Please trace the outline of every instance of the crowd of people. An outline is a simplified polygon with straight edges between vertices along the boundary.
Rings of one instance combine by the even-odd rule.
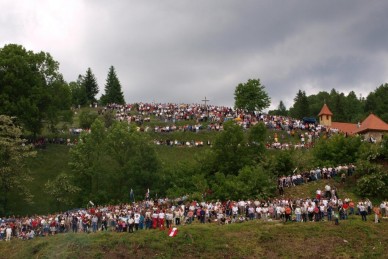
[[[355,173],[356,167],[352,164],[344,165],[340,165],[335,167],[328,167],[324,166],[323,168],[318,167],[309,171],[307,170],[304,172],[300,172],[295,168],[294,172],[287,176],[282,176],[278,178],[278,186],[281,196],[285,187],[290,187],[300,185],[305,183],[322,179],[330,179],[337,176],[337,175],[341,177],[341,182],[344,182],[346,178],[351,176]]]
[[[222,129],[222,123],[229,120],[234,120],[240,125],[245,128],[249,128],[250,126],[262,121],[268,128],[287,131],[291,134],[295,134],[295,130],[301,129],[310,131],[319,132],[326,129],[319,125],[299,119],[295,119],[287,116],[278,116],[259,113],[251,114],[238,109],[234,109],[230,107],[220,106],[195,104],[151,103],[139,103],[135,105],[131,104],[123,105],[111,104],[99,109],[99,113],[102,114],[111,110],[115,111],[116,119],[120,121],[135,122],[140,126],[145,122],[149,122],[152,116],[169,125],[165,127],[154,128],[155,131],[163,131],[186,130],[190,127],[190,130],[197,131],[201,129],[214,130],[218,130]],[[181,127],[177,127],[175,123],[182,121],[195,121],[199,124],[193,125],[189,125]],[[209,126],[201,128],[201,122],[207,122]],[[134,114],[134,109],[137,114]]]
[[[12,238],[32,239],[38,236],[46,236],[69,232],[80,233],[91,233],[99,231],[110,231],[134,233],[138,231],[156,229],[167,229],[173,226],[185,225],[197,222],[203,224],[213,223],[221,225],[239,223],[250,220],[294,222],[310,222],[347,220],[350,215],[359,215],[362,220],[367,220],[367,215],[374,214],[376,223],[383,217],[387,217],[387,200],[374,207],[369,199],[356,202],[348,198],[340,199],[336,189],[327,184],[324,191],[317,190],[315,197],[295,199],[282,198],[267,200],[252,200],[200,202],[183,199],[176,200],[162,199],[153,200],[149,199],[128,204],[101,206],[96,206],[86,209],[76,209],[62,213],[47,215],[24,217],[10,217],[0,219],[0,240],[8,241]],[[270,129],[276,130],[267,143],[268,148],[284,149],[310,146],[314,139],[319,137],[326,129],[313,123],[309,123],[284,116],[276,116],[261,114],[251,115],[228,107],[216,106],[165,104],[155,104],[139,103],[136,107],[138,114],[134,115],[131,111],[135,105],[109,105],[97,111],[102,115],[109,110],[115,110],[116,119],[120,121],[135,122],[140,126],[149,121],[151,116],[158,118],[169,126],[154,126],[153,132],[189,131],[198,132],[205,129],[219,131],[223,129],[223,123],[228,120],[233,120],[245,129],[261,121]],[[314,168],[309,171],[301,172],[294,171],[292,175],[279,177],[278,182],[279,191],[283,198],[284,188],[322,179],[328,179],[340,175],[342,181],[354,173],[355,168],[352,164],[333,167]],[[195,141],[166,141],[154,140],[155,144],[195,146],[211,145],[211,142]],[[75,144],[68,139],[58,138],[51,139],[38,139],[37,145],[43,145],[48,142],[63,144]],[[174,123],[184,120],[195,120],[197,124],[191,125],[178,126]],[[301,142],[293,145],[286,140],[290,137],[297,136]],[[73,130],[72,134],[79,134],[80,130]],[[201,126],[203,122],[207,122],[206,127]],[[151,129],[145,127],[141,130],[147,131]]]
[[[274,132],[273,135],[269,135],[265,145],[269,149],[295,149],[308,148],[312,147],[316,139],[338,133],[333,129],[329,130],[321,125],[300,119],[292,118],[288,116],[279,116],[260,113],[251,114],[238,109],[234,109],[230,107],[220,106],[195,104],[151,103],[139,103],[122,105],[116,104],[109,104],[104,107],[93,106],[98,112],[98,114],[103,115],[107,112],[113,112],[116,120],[136,124],[139,131],[160,133],[181,132],[222,131],[225,122],[231,120],[245,129],[247,129],[260,122],[264,123],[266,127]],[[45,138],[44,137],[32,140],[30,142],[39,148],[43,148],[49,143],[73,145],[77,144],[77,139],[79,134],[84,131],[90,131],[90,129],[70,128],[68,132],[69,137]],[[183,140],[176,140],[166,141],[161,139],[155,141],[155,144],[162,145],[173,145],[178,142],[177,146],[204,146],[202,145],[196,145]],[[146,124],[151,121],[151,117],[156,118],[156,122],[151,124]]]
[[[139,104],[118,105],[112,104],[100,109],[100,113],[102,114],[109,110],[115,110],[115,115],[117,120],[137,123],[139,131],[163,133],[174,132],[178,131],[183,132],[218,131],[222,131],[224,122],[232,120],[245,129],[247,129],[260,122],[264,123],[268,129],[274,131],[273,136],[270,135],[265,146],[269,149],[295,149],[308,148],[312,147],[316,139],[339,133],[336,129],[328,129],[311,120],[296,119],[288,116],[280,116],[261,113],[248,113],[238,109],[234,109],[230,107],[220,106],[195,104],[153,103],[137,103]],[[158,121],[161,121],[160,125],[147,126],[146,122],[150,122],[152,116]],[[159,141],[158,144],[167,144],[167,142]],[[194,121],[193,125],[188,121]]]
[[[367,215],[375,214],[375,222],[378,223],[382,217],[387,217],[388,202],[384,201],[374,207],[371,201],[367,199],[356,202],[348,198],[340,199],[335,192],[326,190],[324,193],[318,190],[316,196],[311,198],[290,199],[284,198],[265,200],[213,201],[205,202],[190,201],[186,198],[172,201],[168,199],[145,200],[128,204],[101,206],[96,206],[86,209],[76,209],[62,213],[43,216],[35,216],[18,218],[12,217],[0,219],[0,240],[8,241],[12,238],[17,238],[25,240],[41,236],[46,236],[69,232],[78,233],[94,233],[98,231],[109,231],[133,233],[144,230],[158,229],[162,230],[182,225],[192,224],[193,222],[223,225],[227,224],[240,223],[251,220],[295,222],[309,222],[332,221],[337,223],[341,220],[347,220],[350,215],[359,215],[363,220],[367,221]]]

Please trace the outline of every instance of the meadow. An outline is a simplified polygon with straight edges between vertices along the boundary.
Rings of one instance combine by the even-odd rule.
[[[0,253],[2,258],[387,258],[388,230],[388,221],[386,220],[379,224],[372,223],[372,216],[368,216],[368,221],[364,222],[357,216],[350,216],[349,220],[342,220],[338,226],[331,222],[312,222],[302,223],[290,222],[286,223],[278,222],[265,222],[257,220],[241,223],[222,225],[215,223],[200,224],[196,222],[192,224],[178,227],[178,235],[172,238],[168,237],[167,230],[142,230],[132,234],[107,231],[87,234],[83,233],[69,233],[46,237],[40,237],[29,241],[15,240],[8,242],[0,242]]]

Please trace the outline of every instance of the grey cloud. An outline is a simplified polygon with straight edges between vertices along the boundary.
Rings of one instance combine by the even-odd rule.
[[[212,104],[233,106],[234,90],[238,83],[245,82],[250,78],[260,78],[272,99],[272,108],[276,107],[281,99],[289,107],[299,88],[310,94],[320,91],[329,91],[333,88],[343,91],[372,91],[379,85],[388,80],[387,63],[384,58],[387,54],[388,35],[385,31],[388,21],[385,17],[388,4],[382,1],[313,1],[301,0],[279,1],[187,1],[166,1],[85,1],[77,7],[83,9],[70,19],[78,22],[79,26],[72,25],[77,32],[71,40],[76,42],[69,46],[66,42],[50,47],[50,52],[61,64],[61,70],[68,81],[75,80],[78,74],[83,74],[89,66],[96,75],[102,93],[109,66],[115,65],[127,102],[145,101],[198,103],[206,96]],[[10,27],[6,33],[0,34],[7,42],[23,38]],[[37,49],[46,39],[32,39],[33,44]]]

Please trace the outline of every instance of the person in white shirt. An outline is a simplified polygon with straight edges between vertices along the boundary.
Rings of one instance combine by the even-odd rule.
[[[256,209],[257,219],[261,219],[261,214],[262,208],[259,206],[257,206]]]
[[[300,206],[297,206],[295,210],[296,220],[297,222],[301,222],[301,210]]]
[[[159,225],[160,229],[163,230],[165,229],[165,214],[163,210],[160,210],[158,217]]]
[[[173,227],[172,226],[173,217],[173,212],[171,210],[167,210],[166,215],[165,213],[166,224],[167,228]]]
[[[137,211],[134,215],[134,226],[136,231],[138,231],[139,227],[140,219],[140,215]]]
[[[326,183],[325,190],[325,197],[327,198],[331,198],[331,186],[327,184]]]
[[[35,237],[35,233],[33,229],[31,229],[27,234],[27,238],[29,239],[33,239]]]
[[[128,231],[129,233],[133,233],[134,231],[134,223],[135,221],[133,216],[129,216],[128,221]]]
[[[235,203],[232,208],[232,212],[233,218],[236,218],[238,214],[238,207]]]
[[[6,241],[10,241],[11,239],[12,232],[12,228],[8,225],[7,224],[6,231]]]
[[[363,221],[365,221],[368,219],[366,218],[367,212],[365,206],[361,201],[358,206],[359,211]]]

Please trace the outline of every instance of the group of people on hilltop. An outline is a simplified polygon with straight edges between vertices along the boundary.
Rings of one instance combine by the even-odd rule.
[[[230,107],[209,105],[205,106],[200,104],[146,103],[118,105],[120,104],[109,104],[104,107],[98,107],[98,113],[102,115],[109,111],[114,111],[115,119],[119,121],[125,121],[129,123],[137,123],[139,131],[165,133],[178,131],[187,132],[199,132],[204,130],[211,131],[223,131],[223,122],[232,120],[245,129],[247,129],[260,122],[264,123],[267,128],[275,131],[274,135],[267,139],[266,147],[269,149],[294,149],[307,148],[311,147],[316,139],[333,133],[321,125],[285,116],[278,116],[259,113],[250,114],[238,109],[234,109]],[[32,143],[37,147],[44,147],[48,143],[53,143],[73,145],[77,144],[77,139],[66,138],[40,138]],[[163,122],[163,125],[156,125],[152,127],[143,124],[150,121],[151,116],[158,118]],[[73,129],[69,129],[70,136],[76,136],[85,130],[89,131],[89,129]],[[195,121],[194,124],[177,125],[178,121]],[[297,136],[299,140],[298,144],[290,140]],[[158,140],[159,144],[166,144],[167,142]],[[137,114],[132,113],[136,107]],[[181,140],[173,140],[179,142],[184,142]],[[205,127],[203,122],[207,122]]]
[[[116,119],[120,121],[134,122],[139,125],[138,129],[145,132],[152,131],[160,133],[179,131],[183,131],[198,132],[203,130],[214,131],[222,131],[224,121],[233,120],[245,129],[260,122],[264,123],[268,128],[279,132],[279,138],[276,131],[273,137],[269,137],[266,147],[276,149],[291,149],[308,148],[312,146],[316,138],[320,138],[324,134],[331,134],[331,132],[321,125],[296,119],[286,116],[277,116],[259,113],[251,114],[238,109],[234,109],[230,107],[209,105],[205,106],[200,104],[146,103],[139,103],[136,105],[109,105],[103,108],[102,113],[107,110],[114,109],[116,112]],[[152,128],[142,124],[150,120],[150,116],[154,116],[164,122],[163,126],[156,125]],[[196,124],[177,125],[176,122],[194,120]],[[291,142],[290,138],[295,136],[299,137],[299,142],[296,144]],[[135,108],[138,114],[134,115],[130,111]],[[206,121],[208,126],[204,127],[202,123]]]
[[[161,121],[175,125],[175,122],[182,121],[194,120],[198,122],[202,122],[206,121],[214,125],[214,129],[217,129],[224,122],[230,120],[234,120],[245,128],[249,128],[250,126],[260,121],[264,122],[268,128],[282,130],[291,131],[299,129],[311,131],[320,131],[322,126],[318,126],[313,123],[307,123],[302,120],[295,119],[285,116],[276,116],[259,113],[253,114],[244,112],[243,110],[235,109],[230,107],[209,105],[193,104],[180,104],[168,103],[164,104],[160,103],[138,103],[136,107],[138,115],[132,115],[130,111],[136,105],[121,105],[111,104],[100,110],[101,115],[108,110],[116,110],[116,119],[120,121],[135,122],[141,124],[146,121],[149,121],[150,116],[154,116],[160,119]]]

